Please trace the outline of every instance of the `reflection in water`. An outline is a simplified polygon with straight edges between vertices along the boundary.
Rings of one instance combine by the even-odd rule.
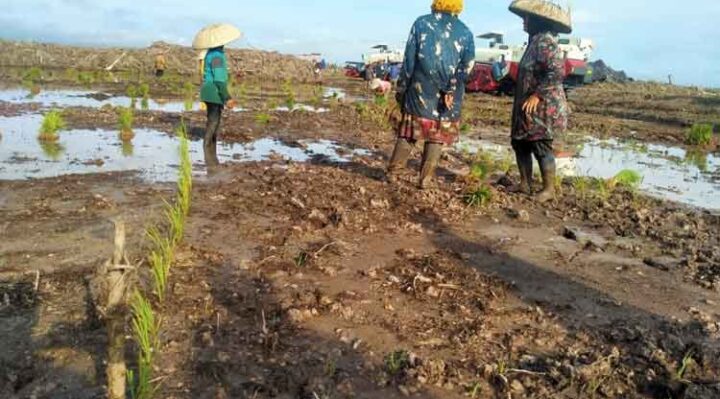
[[[149,99],[147,98],[143,98],[141,101],[141,108],[144,112],[145,111],[149,110]]]
[[[54,161],[60,160],[65,150],[65,147],[58,143],[53,141],[38,140],[44,154],[50,159]]]
[[[131,140],[122,140],[121,143],[121,152],[124,157],[132,157],[134,154],[134,145]]]
[[[685,162],[698,168],[702,172],[708,172],[708,153],[704,151],[698,150],[689,150],[685,156]]]

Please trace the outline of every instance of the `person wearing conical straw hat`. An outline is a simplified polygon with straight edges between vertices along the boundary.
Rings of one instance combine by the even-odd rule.
[[[420,189],[429,188],[435,184],[435,171],[441,155],[443,145],[450,145],[458,139],[461,110],[466,82],[474,63],[475,49],[473,34],[458,17],[463,9],[463,0],[434,0],[431,7],[432,13],[418,18],[412,27],[406,47],[403,64],[398,81],[396,98],[402,113],[397,129],[397,141],[388,168],[388,180],[392,182],[396,181],[398,172],[406,166],[414,145],[418,142],[424,142],[424,147],[419,184]]]
[[[509,10],[523,18],[525,31],[529,34],[528,45],[520,62],[512,114],[511,144],[515,152],[521,180],[511,191],[532,194],[533,155],[539,163],[544,188],[536,197],[537,202],[547,202],[555,197],[555,184],[556,166],[553,148],[553,140],[567,129],[569,110],[563,86],[565,74],[563,54],[559,47],[558,33],[571,33],[572,29],[570,13],[558,5],[546,0],[515,0],[510,4]]]
[[[207,159],[216,159],[216,157],[208,156],[208,152],[214,153],[216,149],[222,114],[224,107],[233,108],[235,104],[230,95],[227,87],[229,78],[227,58],[224,50],[224,46],[238,39],[242,36],[241,32],[233,26],[228,24],[213,24],[202,29],[196,36],[193,42],[193,47],[201,50],[205,53],[202,65],[203,82],[201,87],[200,98],[207,108],[207,122],[204,140],[204,147]]]

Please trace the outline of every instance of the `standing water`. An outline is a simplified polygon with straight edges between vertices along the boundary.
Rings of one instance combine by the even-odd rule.
[[[179,163],[178,140],[174,137],[159,131],[148,129],[134,129],[135,137],[130,143],[119,140],[119,131],[76,129],[59,132],[60,140],[56,143],[41,143],[36,139],[42,119],[41,115],[25,115],[17,117],[0,117],[0,130],[2,134],[0,141],[0,180],[20,180],[32,178],[44,178],[72,174],[81,174],[126,171],[137,171],[143,179],[151,181],[173,181],[177,176],[177,167]],[[370,152],[360,149],[347,149],[334,142],[326,140],[299,140],[296,145],[289,145],[273,138],[264,138],[245,144],[219,143],[217,155],[221,161],[232,162],[260,161],[278,157],[286,160],[305,162],[319,156],[331,162],[349,162],[354,156],[368,156]],[[204,157],[202,141],[190,141],[190,152],[195,173],[204,173]]]

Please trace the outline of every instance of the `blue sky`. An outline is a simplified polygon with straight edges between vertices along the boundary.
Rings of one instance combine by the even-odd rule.
[[[429,10],[430,0],[344,0],[264,0],[260,1],[180,0],[125,1],[117,0],[3,0],[3,11],[0,15],[0,38],[56,42],[82,45],[125,46],[145,46],[157,39],[184,45],[190,43],[195,32],[205,24],[219,21],[235,23],[247,35],[237,46],[275,50],[287,53],[322,52],[332,61],[357,60],[370,45],[382,42],[397,45],[404,41],[414,19]],[[624,69],[632,76],[644,79],[666,80],[670,73],[678,83],[720,87],[720,0],[572,0],[576,35],[593,39],[597,45],[596,58],[601,58],[616,68]],[[476,34],[491,31],[505,31],[509,41],[524,41],[520,19],[507,11],[509,0],[466,0],[466,11],[461,17]]]

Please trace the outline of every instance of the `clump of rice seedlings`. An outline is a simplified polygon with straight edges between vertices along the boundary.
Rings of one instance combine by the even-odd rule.
[[[589,185],[588,179],[583,177],[575,177],[572,182],[574,189],[575,187],[576,196],[583,199],[586,198],[590,188]]]
[[[384,362],[385,370],[390,377],[395,377],[399,375],[411,366],[410,357],[408,352],[404,350],[399,350],[388,354],[385,358]]]
[[[172,241],[162,235],[157,227],[151,227],[146,231],[146,235],[151,241],[153,248],[148,258],[154,285],[154,290],[156,295],[161,302],[164,300],[169,272],[173,257],[173,247]]]
[[[134,134],[132,128],[134,119],[133,108],[121,108],[118,113],[118,123],[120,131],[120,137],[122,141],[129,141],[134,138]]]
[[[132,320],[131,324],[134,338],[138,346],[138,368],[137,375],[131,372],[128,376],[131,381],[131,385],[132,397],[138,399],[151,399],[155,390],[152,385],[152,364],[154,353],[157,347],[160,322],[156,317],[151,305],[143,296],[140,292],[136,291],[130,304],[132,312]]]
[[[82,71],[77,74],[77,82],[87,88],[89,88],[94,82],[94,78],[92,74],[93,73]]]
[[[626,187],[632,190],[637,189],[643,179],[641,174],[634,170],[625,169],[621,171],[611,179],[609,182],[612,187],[621,186]]]
[[[137,98],[139,94],[138,88],[134,85],[133,86],[132,84],[127,86],[126,91],[127,96],[130,98],[131,102],[130,107],[134,109],[136,106]]]
[[[262,112],[263,113],[258,113],[255,117],[255,121],[258,126],[265,126],[269,124],[272,118],[270,114]]]
[[[374,104],[381,107],[385,107],[389,105],[389,102],[387,96],[383,95],[375,95],[374,102]]]
[[[469,133],[471,130],[471,126],[467,123],[463,123],[460,127],[460,133],[465,134]]]
[[[477,181],[481,181],[488,177],[489,172],[488,165],[484,163],[480,162],[476,162],[471,165],[469,174],[470,178]]]
[[[288,79],[283,83],[282,90],[285,97],[285,104],[289,110],[293,110],[297,104],[296,98],[296,94],[290,79]]]
[[[149,108],[149,100],[150,86],[146,83],[142,83],[138,88],[138,93],[141,97],[141,109],[144,110],[148,110]]]
[[[32,67],[25,72],[22,77],[22,85],[29,89],[36,85],[38,81],[42,80],[43,72],[39,67]]]
[[[713,126],[710,124],[696,123],[687,131],[685,140],[686,144],[701,147],[705,147],[711,144],[713,139]]]
[[[595,185],[596,193],[599,199],[603,201],[607,201],[612,193],[614,187],[610,179],[606,180],[607,179],[596,179]]]
[[[58,131],[65,128],[66,124],[60,112],[56,110],[53,110],[47,113],[46,113],[43,119],[42,124],[40,129],[39,140],[46,142],[54,142],[60,139],[59,138]]]
[[[472,189],[465,194],[463,199],[468,206],[473,207],[484,207],[492,201],[493,195],[492,190],[487,185],[481,184]]]
[[[192,83],[188,81],[184,83],[182,90],[184,98],[184,107],[185,111],[192,111],[194,104],[194,99],[195,89]]]
[[[181,206],[174,206],[169,203],[165,202],[165,215],[169,223],[170,227],[170,235],[173,245],[179,244],[182,239],[184,234],[185,220],[185,216],[184,211]]]
[[[679,367],[676,373],[676,379],[680,381],[685,381],[685,376],[687,372],[695,361],[694,361],[693,357],[694,353],[691,349],[683,358]]]

